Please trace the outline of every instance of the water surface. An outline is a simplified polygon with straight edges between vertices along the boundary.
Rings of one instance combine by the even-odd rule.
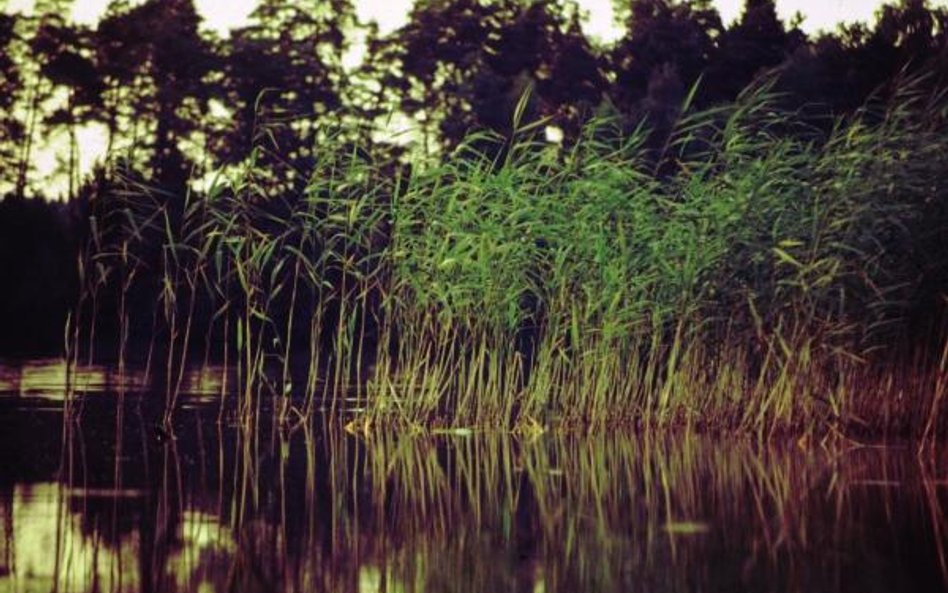
[[[761,443],[735,436],[607,434],[524,437],[486,433],[352,436],[321,416],[310,421],[280,422],[265,412],[253,424],[241,424],[219,406],[222,369],[189,369],[172,434],[158,428],[165,395],[150,389],[142,371],[120,373],[109,367],[85,368],[72,383],[67,414],[65,374],[55,361],[0,366],[0,592],[89,591],[562,592],[784,591],[921,592],[946,590],[947,459],[921,456],[910,446],[864,447],[849,443]]]

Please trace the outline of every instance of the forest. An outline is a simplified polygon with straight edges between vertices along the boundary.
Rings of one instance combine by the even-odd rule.
[[[361,426],[393,416],[411,424],[532,426],[679,423],[769,431],[831,425],[840,430],[933,436],[947,421],[940,405],[948,388],[948,198],[948,10],[913,0],[884,5],[871,25],[854,24],[812,37],[778,17],[773,0],[747,0],[741,18],[727,26],[707,0],[635,0],[616,4],[625,35],[608,45],[584,34],[580,8],[568,1],[418,0],[405,26],[386,34],[359,20],[349,0],[262,0],[247,24],[224,37],[207,32],[191,0],[112,1],[103,19],[92,28],[65,20],[72,2],[46,0],[31,14],[0,14],[0,267],[0,354],[135,360],[159,369],[171,414],[185,359],[211,359],[237,366],[247,412],[261,399],[284,396],[305,413],[353,383],[375,395]],[[37,147],[50,136],[63,139],[57,189],[36,172]],[[81,130],[100,129],[108,151],[90,173],[80,170]]]

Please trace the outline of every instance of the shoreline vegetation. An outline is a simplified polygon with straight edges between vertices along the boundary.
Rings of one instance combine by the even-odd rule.
[[[302,193],[288,193],[265,129],[245,166],[219,173],[206,191],[170,196],[115,166],[116,187],[89,199],[90,228],[79,266],[80,297],[66,331],[67,359],[74,365],[109,356],[122,368],[134,358],[166,393],[165,422],[171,421],[186,364],[209,359],[235,369],[236,384],[221,388],[237,397],[237,414],[246,420],[264,405],[276,405],[287,418],[339,411],[348,397],[364,408],[348,426],[361,433],[381,427],[490,428],[535,432],[550,428],[685,427],[756,434],[841,435],[853,439],[910,438],[933,443],[945,435],[948,382],[948,318],[945,303],[948,154],[945,93],[922,92],[918,79],[905,79],[893,94],[823,128],[785,108],[767,83],[757,84],[734,102],[703,110],[685,108],[662,145],[655,147],[644,125],[630,131],[606,116],[589,122],[575,142],[556,145],[542,141],[544,122],[525,119],[528,94],[520,101],[510,135],[471,134],[446,157],[399,166],[330,133],[322,134]]]

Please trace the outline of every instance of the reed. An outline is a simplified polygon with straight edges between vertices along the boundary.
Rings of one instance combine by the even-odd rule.
[[[306,416],[321,408],[338,411],[354,398],[365,411],[351,428],[366,431],[377,425],[496,427],[534,431],[553,426],[684,425],[752,431],[764,436],[783,431],[935,434],[943,424],[943,361],[944,327],[921,339],[909,334],[909,316],[925,309],[932,278],[944,273],[942,236],[948,229],[943,182],[948,169],[945,97],[918,94],[910,80],[901,92],[823,130],[784,110],[767,84],[746,91],[736,103],[701,112],[685,111],[668,140],[656,149],[644,127],[628,130],[610,117],[589,122],[580,140],[563,147],[536,140],[543,122],[516,122],[510,138],[477,133],[449,155],[403,167],[348,142],[342,133],[321,136],[305,181],[281,168],[277,148],[262,143],[244,165],[180,202],[149,189],[103,198],[100,207],[123,212],[128,225],[117,248],[104,246],[96,233],[84,260],[84,304],[75,321],[95,329],[100,287],[120,285],[122,348],[130,341],[128,296],[135,282],[151,284],[163,312],[154,314],[150,335],[164,336],[168,418],[175,408],[174,393],[197,336],[238,369],[240,411],[248,419],[264,403]],[[895,345],[926,342],[917,355],[900,355]]]
[[[114,443],[109,443],[111,419],[92,414],[66,425],[58,484],[38,484],[32,497],[18,495],[23,502],[51,503],[31,531],[18,529],[17,536],[31,542],[36,531],[56,536],[56,550],[38,549],[57,570],[30,576],[27,561],[13,566],[25,587],[41,582],[84,591],[97,582],[102,590],[193,590],[200,585],[239,590],[353,590],[353,583],[381,580],[393,589],[456,588],[460,581],[473,590],[509,589],[512,582],[530,591],[541,581],[549,591],[633,588],[643,582],[707,583],[740,582],[753,589],[768,590],[775,578],[831,582],[859,556],[886,558],[906,545],[901,533],[915,533],[916,551],[884,575],[896,590],[903,575],[919,573],[938,579],[938,566],[945,566],[943,505],[938,494],[945,451],[923,458],[902,447],[805,446],[733,436],[721,439],[684,430],[636,435],[614,433],[513,436],[496,431],[474,434],[456,429],[421,436],[383,428],[356,439],[331,420],[320,427],[318,417],[290,428],[270,414],[255,429],[227,424],[206,432],[213,409],[202,408],[177,417],[177,438],[154,445],[151,418],[129,413],[125,430],[116,416]],[[114,463],[112,483],[93,479]],[[827,554],[827,550],[849,549],[849,555]],[[867,581],[881,578],[871,572],[860,577]]]

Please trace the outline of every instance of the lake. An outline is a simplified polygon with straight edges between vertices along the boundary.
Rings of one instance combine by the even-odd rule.
[[[240,422],[221,396],[227,374],[222,368],[194,368],[185,373],[172,431],[160,427],[165,395],[151,390],[141,369],[121,373],[110,367],[83,367],[67,388],[65,367],[56,360],[0,365],[0,592],[227,591],[422,592],[791,592],[934,592],[948,590],[948,458],[940,451],[919,456],[912,444],[867,445],[841,439],[761,442],[741,435],[704,435],[685,432],[517,435],[465,430],[351,435],[343,429],[344,419],[284,417],[264,409],[250,422]]]

